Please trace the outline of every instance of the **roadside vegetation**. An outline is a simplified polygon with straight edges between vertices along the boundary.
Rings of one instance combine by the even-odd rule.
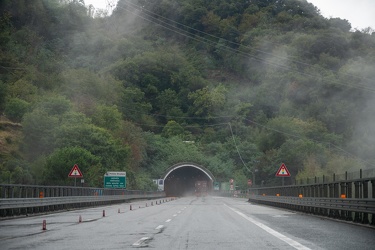
[[[74,164],[78,164],[85,178],[85,186],[101,186],[105,171],[126,171],[128,175],[128,189],[154,189],[151,179],[160,177],[165,169],[178,162],[191,161],[207,167],[220,182],[228,182],[232,177],[240,188],[246,188],[248,179],[256,172],[256,185],[280,184],[280,180],[273,176],[281,163],[285,163],[292,175],[287,184],[296,179],[375,167],[375,32],[370,28],[352,31],[349,21],[336,18],[327,19],[321,16],[318,9],[304,0],[270,0],[266,1],[218,0],[214,1],[198,0],[120,0],[111,15],[102,10],[94,11],[81,0],[5,0],[0,3],[0,156],[0,183],[71,185],[73,181],[66,177]]]

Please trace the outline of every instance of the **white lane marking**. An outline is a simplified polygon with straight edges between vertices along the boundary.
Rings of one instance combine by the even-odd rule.
[[[174,214],[173,217],[176,217],[177,215],[178,214]]]
[[[168,223],[173,219],[169,219],[164,222]]]
[[[240,212],[225,204],[223,204],[233,211],[250,222],[261,228],[270,234],[285,242],[296,249],[301,250],[309,250],[311,249],[307,247],[292,239],[291,239],[284,235],[276,231],[248,216]]]
[[[179,214],[183,211],[178,211],[178,215]]]
[[[147,241],[151,239],[150,237],[144,237],[138,240],[138,241],[133,244],[133,246],[141,246],[142,245]]]
[[[154,229],[158,230],[165,228],[164,227],[164,225],[160,225]]]

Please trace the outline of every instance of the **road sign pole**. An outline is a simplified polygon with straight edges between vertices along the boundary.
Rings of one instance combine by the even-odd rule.
[[[75,178],[75,184],[74,182],[75,185],[74,186],[76,187],[76,180],[77,178],[75,176],[74,180]]]

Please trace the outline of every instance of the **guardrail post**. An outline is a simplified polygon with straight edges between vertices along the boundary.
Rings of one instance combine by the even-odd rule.
[[[334,198],[338,198],[340,197],[339,192],[339,183],[335,183],[333,184],[334,188]],[[339,210],[335,210],[337,209],[333,210],[334,216],[336,218],[340,218],[340,215]]]
[[[14,188],[12,187],[10,187],[10,198],[14,198]]]
[[[334,198],[334,184],[332,183],[328,185],[329,189],[329,198]],[[329,210],[329,215],[327,216],[332,217],[336,216],[335,215],[335,213],[333,209],[331,207]]]
[[[324,186],[325,186],[324,184],[320,184],[319,187],[319,193],[318,197],[320,198],[324,197]],[[318,208],[318,214],[323,215],[324,213],[324,209],[322,208]]]
[[[369,181],[365,180],[362,182],[363,190],[363,198],[366,199],[368,198],[368,182]],[[369,223],[368,214],[369,213],[363,213],[363,217],[362,222],[363,224],[367,224]]]
[[[347,190],[346,192],[347,183],[343,182],[341,183],[340,184],[340,189],[341,187],[340,193],[341,198],[345,199],[347,196]],[[348,219],[347,218],[347,216],[349,212],[344,210],[341,210],[341,216],[340,218],[344,220]]]
[[[353,196],[353,182],[347,182],[347,198],[351,199]],[[347,216],[346,220],[349,221],[353,221],[352,212],[349,211],[347,214]]]
[[[372,198],[375,199],[375,180],[373,180],[371,181],[372,187]],[[372,220],[371,225],[375,225],[375,213],[373,213],[372,216]]]
[[[360,190],[361,182],[357,181],[354,183],[355,187],[355,198],[358,199],[360,198]],[[355,222],[359,222],[361,221],[360,217],[360,213],[359,212],[355,212],[354,221]]]

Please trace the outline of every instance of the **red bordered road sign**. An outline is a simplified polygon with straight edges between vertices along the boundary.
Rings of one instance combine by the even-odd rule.
[[[69,177],[81,178],[83,177],[82,173],[78,167],[78,166],[76,163],[70,172],[68,176]]]
[[[248,186],[252,186],[252,180],[249,179],[247,183],[248,183]]]
[[[276,173],[276,176],[279,177],[289,177],[291,176],[290,173],[287,168],[285,164],[283,162],[280,167]]]

